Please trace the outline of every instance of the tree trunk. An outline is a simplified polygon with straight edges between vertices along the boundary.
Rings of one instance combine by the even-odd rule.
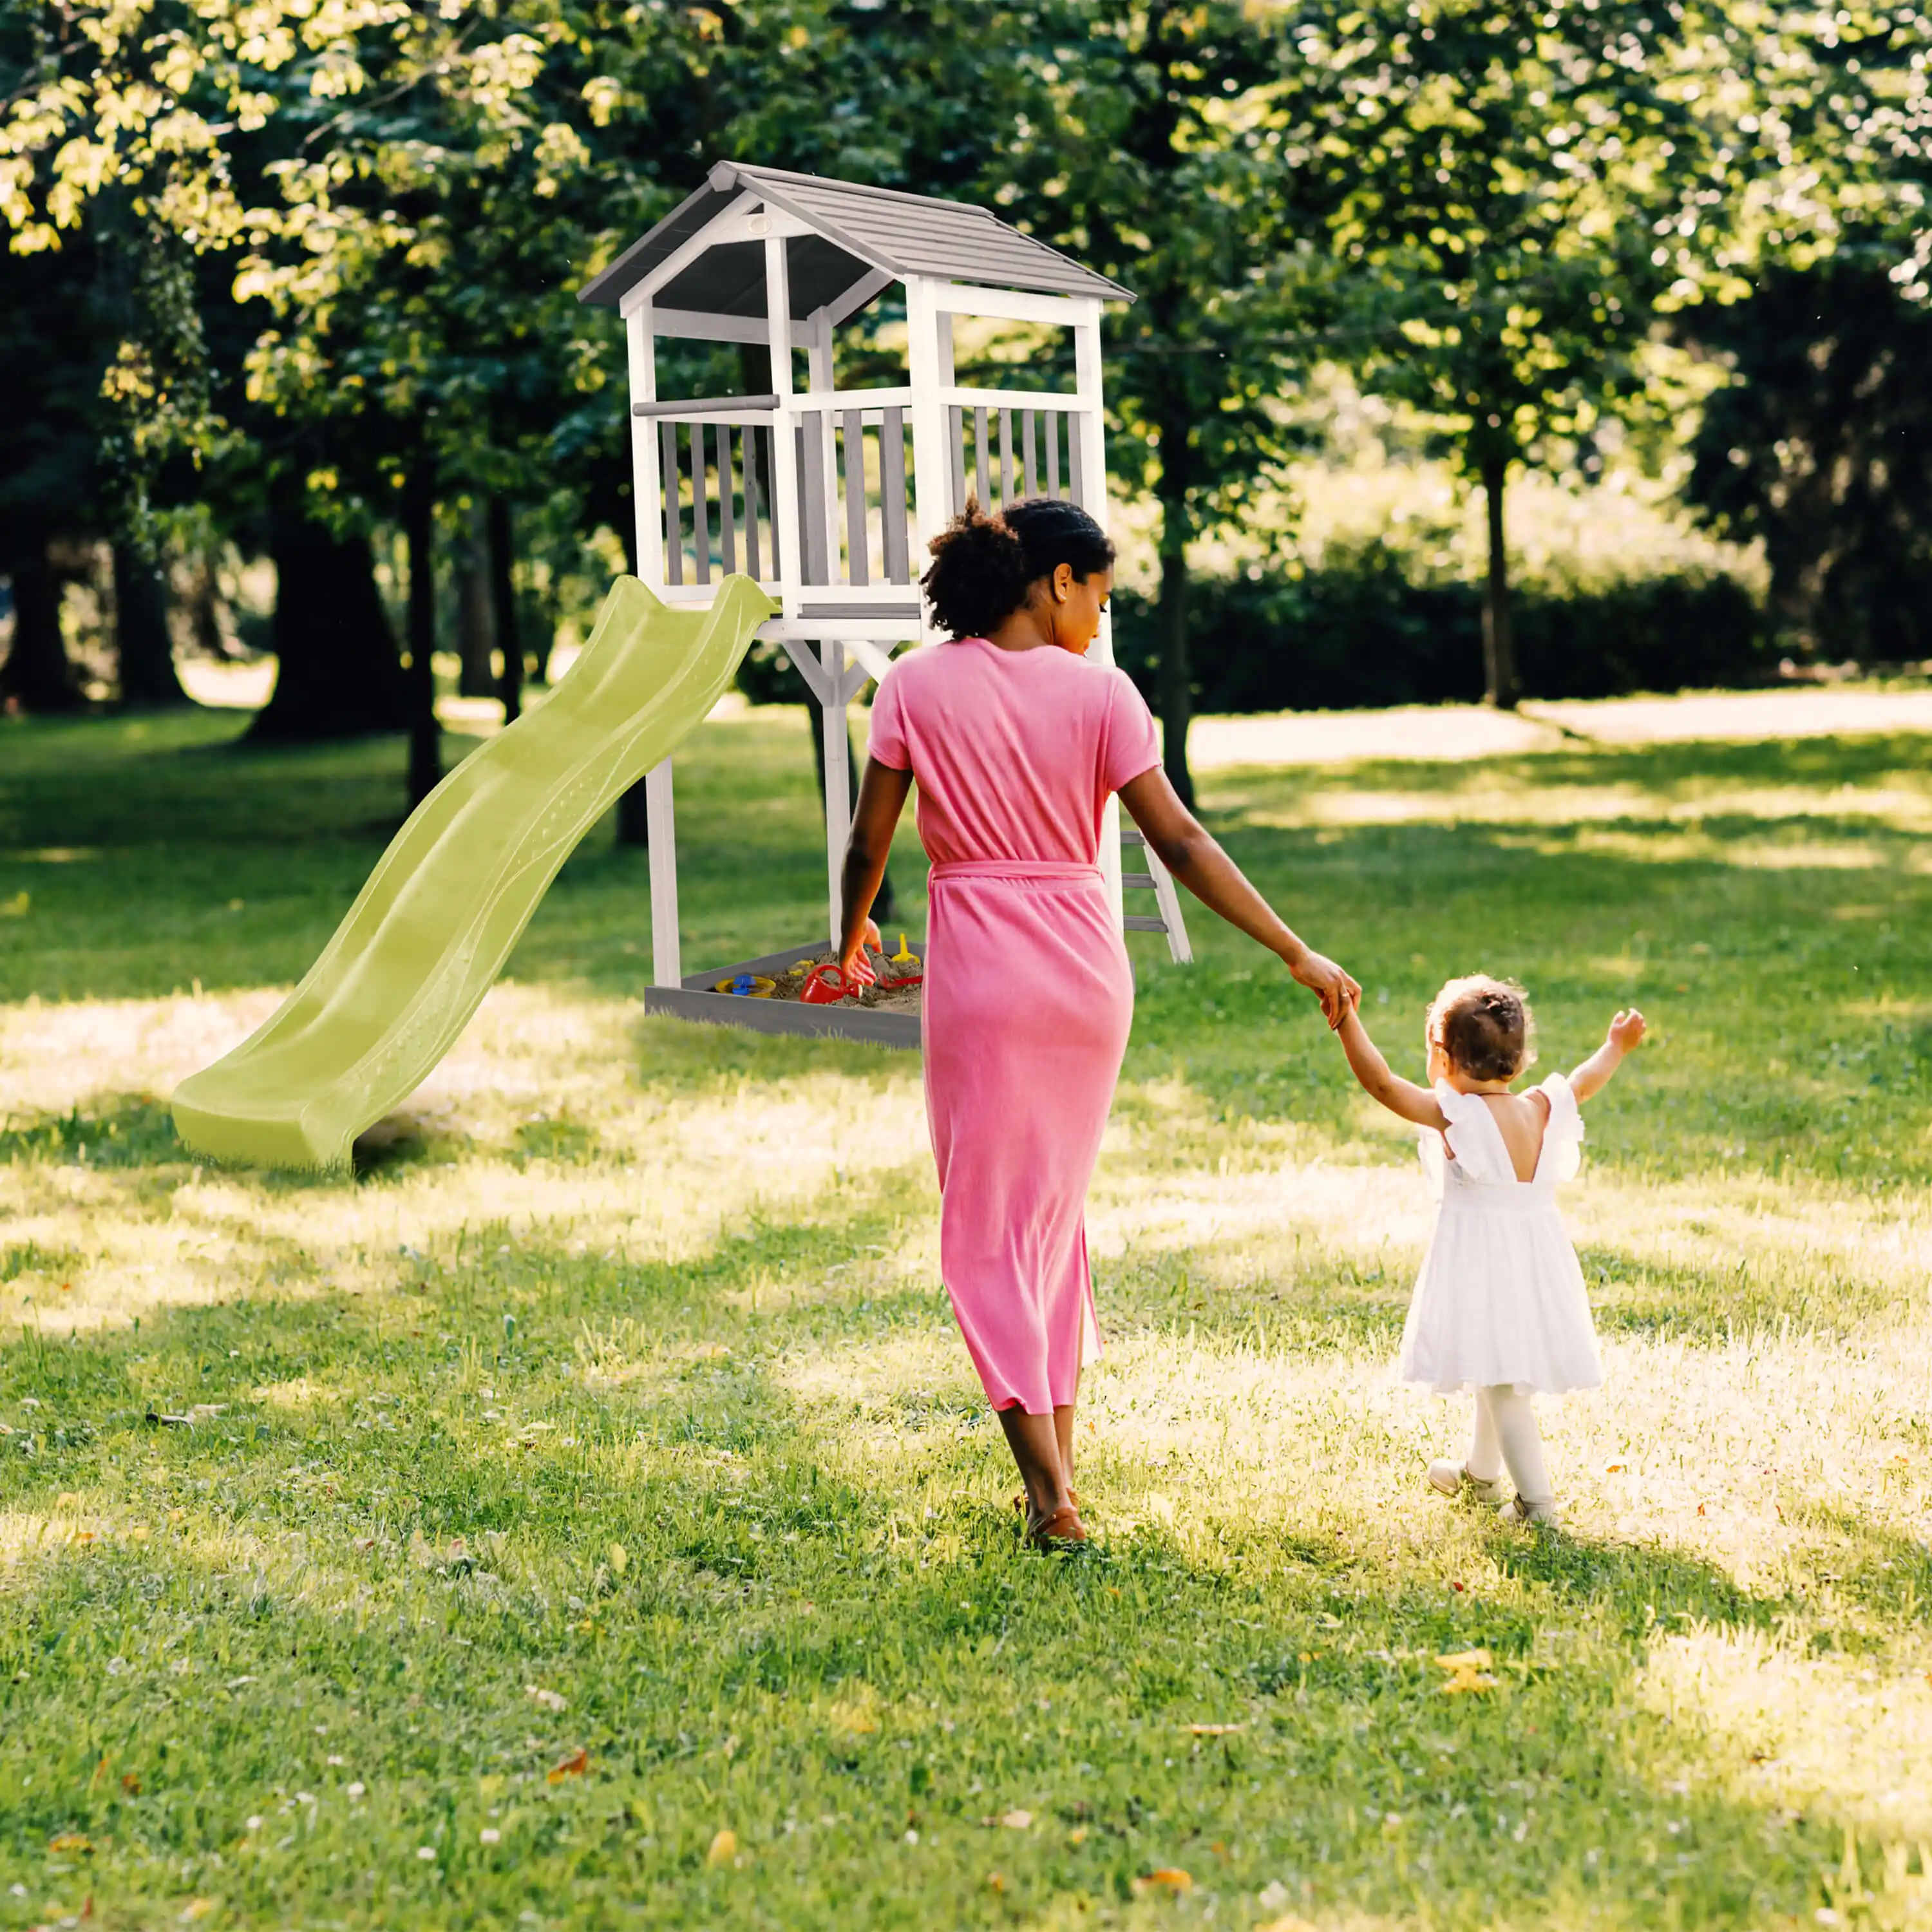
[[[44,536],[36,532],[16,552],[11,574],[14,610],[12,644],[5,661],[0,664],[0,704],[36,712],[57,712],[78,709],[83,699],[65,648],[59,619],[63,586],[50,560]]]
[[[824,738],[820,709],[814,702],[808,702],[805,709],[814,750],[814,773],[821,806],[821,824],[824,825],[826,808],[826,788]],[[888,871],[884,874],[874,902],[872,916],[877,921],[887,920],[896,916],[896,898]],[[856,808],[860,781],[848,730],[845,734],[848,777],[848,799]]]
[[[620,796],[616,812],[616,842],[618,845],[648,850],[649,838],[646,789],[644,779],[639,779]]]
[[[1191,665],[1189,645],[1190,583],[1186,549],[1189,528],[1186,452],[1188,424],[1183,420],[1163,423],[1160,447],[1162,470],[1157,490],[1162,511],[1158,625],[1162,646],[1160,692],[1165,771],[1182,802],[1192,809],[1195,796],[1187,756],[1187,740],[1192,713]]]
[[[1502,710],[1514,710],[1518,703],[1519,691],[1513,638],[1504,515],[1507,462],[1502,457],[1485,457],[1480,471],[1486,502],[1488,543],[1488,563],[1482,612],[1486,704]]]
[[[271,518],[271,550],[278,579],[273,638],[279,668],[272,696],[247,734],[250,740],[298,742],[400,730],[408,723],[407,700],[396,643],[375,583],[370,547],[366,537],[340,540],[304,517],[298,498],[275,505]]]
[[[426,471],[412,472],[404,492],[404,532],[408,554],[409,736],[408,785],[411,808],[421,804],[441,778],[440,728],[436,715],[434,662],[436,623],[434,548],[434,508],[433,485]]]
[[[190,702],[176,674],[168,616],[167,584],[163,568],[154,560],[143,556],[130,543],[122,542],[113,546],[116,626],[121,701],[127,706],[155,709],[185,706]]]
[[[501,662],[498,692],[503,705],[506,724],[515,722],[520,714],[520,694],[525,675],[525,665],[518,621],[513,575],[514,556],[513,512],[508,498],[499,496],[492,498],[488,508],[486,530],[493,625]]]
[[[456,629],[460,662],[459,694],[464,698],[487,698],[499,694],[491,663],[494,637],[489,561],[481,506],[474,506],[467,519],[467,526],[457,547],[454,562]]]

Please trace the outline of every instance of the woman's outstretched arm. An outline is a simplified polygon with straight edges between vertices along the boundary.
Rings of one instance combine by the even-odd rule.
[[[1307,946],[1280,917],[1219,844],[1182,803],[1163,770],[1157,764],[1122,788],[1119,797],[1151,848],[1171,873],[1210,909],[1282,958],[1297,981],[1316,994],[1330,1028],[1338,1028],[1361,988],[1342,968]]]
[[[841,955],[842,970],[848,980],[869,984],[876,976],[864,956],[866,939],[878,937],[870,919],[871,908],[885,871],[892,838],[912,783],[912,773],[867,759],[854,814],[842,875],[842,918]]]

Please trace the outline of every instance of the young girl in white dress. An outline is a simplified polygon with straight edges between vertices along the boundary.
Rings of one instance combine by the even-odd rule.
[[[1400,1358],[1402,1377],[1445,1394],[1474,1390],[1475,1426],[1465,1460],[1431,1463],[1428,1480],[1442,1494],[1467,1496],[1524,1522],[1554,1526],[1557,1514],[1531,1396],[1600,1386],[1602,1376],[1584,1277],[1556,1208],[1556,1186],[1576,1173],[1584,1130],[1579,1107],[1606,1084],[1646,1029],[1640,1012],[1618,1011],[1598,1050],[1567,1078],[1558,1072],[1522,1095],[1509,1089],[1533,1060],[1533,1020],[1521,987],[1479,974],[1449,982],[1430,1006],[1426,1029],[1429,1088],[1394,1076],[1352,1007],[1337,1030],[1352,1071],[1366,1090],[1386,1108],[1425,1129],[1420,1148],[1439,1203],[1436,1226],[1411,1300]],[[1505,1504],[1504,1467],[1516,1492]]]

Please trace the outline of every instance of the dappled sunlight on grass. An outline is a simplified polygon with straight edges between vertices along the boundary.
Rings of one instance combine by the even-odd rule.
[[[1673,1724],[1696,1732],[1711,1753],[1711,1774],[1746,1802],[1821,1813],[1834,1822],[1893,1842],[1932,1839],[1932,1684],[1916,1661],[1877,1654],[1818,1654],[1810,1646],[1760,1630],[1701,1630],[1666,1637],[1652,1648],[1642,1682],[1645,1703]]]

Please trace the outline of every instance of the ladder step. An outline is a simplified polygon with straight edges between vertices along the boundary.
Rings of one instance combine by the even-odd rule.
[[[1127,931],[1166,933],[1168,929],[1163,919],[1158,916],[1130,915],[1125,916],[1122,923]]]
[[[1124,844],[1137,847],[1144,847],[1146,842],[1144,835],[1137,829],[1129,827],[1122,830],[1121,838]]]
[[[1131,890],[1155,890],[1156,882],[1151,873],[1128,872],[1123,874],[1122,883],[1124,888]]]

